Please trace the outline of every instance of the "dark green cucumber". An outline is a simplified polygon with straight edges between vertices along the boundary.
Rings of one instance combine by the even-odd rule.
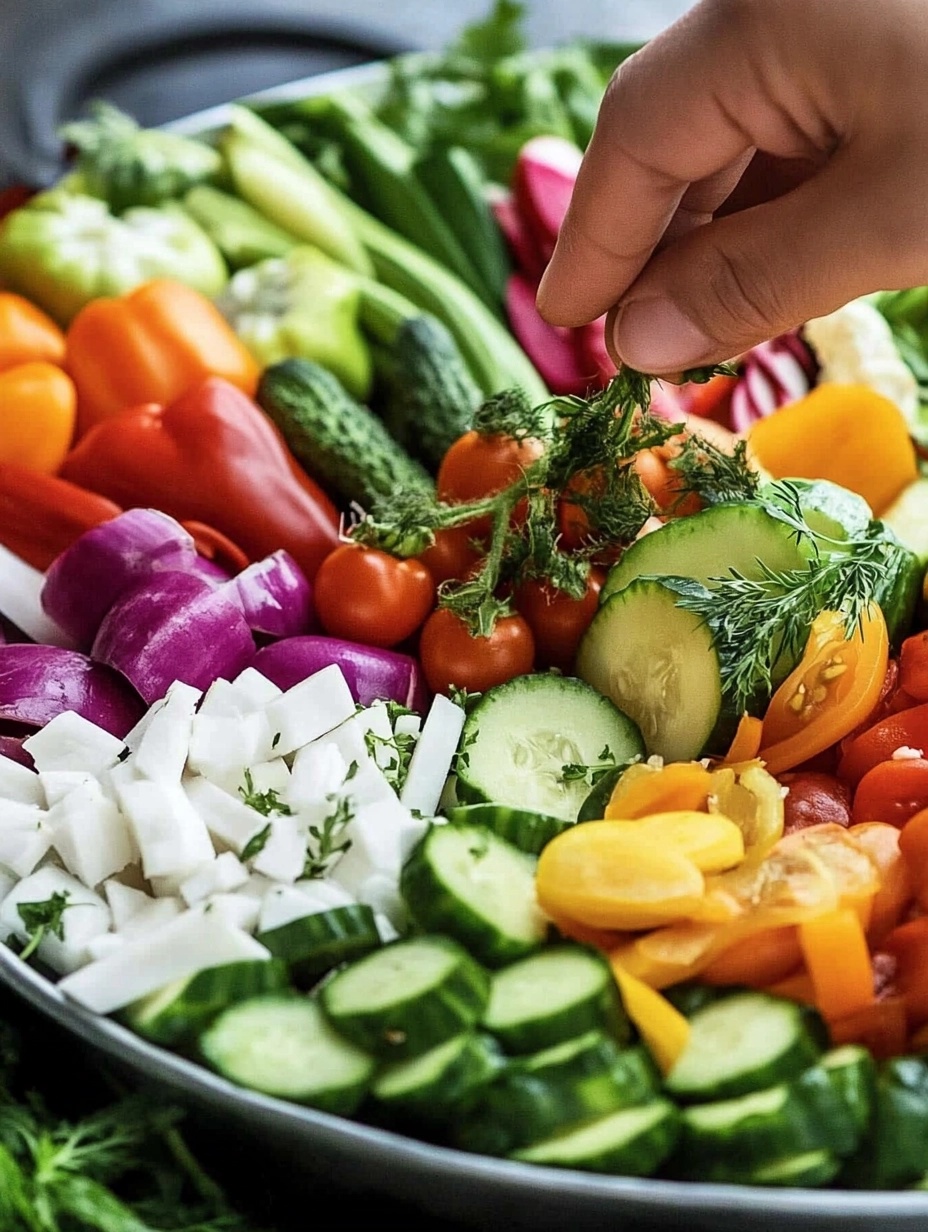
[[[610,570],[600,595],[601,604],[635,579],[645,576],[675,576],[687,578],[711,586],[713,579],[730,577],[734,570],[746,578],[759,579],[767,569],[779,572],[803,568],[807,563],[790,528],[757,504],[731,503],[714,506],[691,516],[670,521],[660,529],[639,539],[624,552],[619,562]]]
[[[922,476],[906,487],[889,508],[882,512],[881,520],[918,559],[923,568],[928,564],[928,477]]]
[[[722,686],[718,656],[710,633],[700,617],[677,606],[677,597],[670,578],[660,581],[639,577],[613,594],[597,611],[581,642],[576,661],[578,675],[611,700],[638,725],[649,754],[658,754],[670,761],[691,760],[701,755],[717,729],[722,709]]]
[[[572,823],[550,815],[494,803],[480,803],[468,805],[457,805],[447,810],[447,819],[451,824],[485,826],[507,842],[529,855],[538,855],[551,839],[569,827]]]
[[[386,364],[381,363],[380,370],[386,389],[383,419],[391,434],[409,452],[434,472],[452,443],[471,428],[475,411],[482,401],[482,392],[472,377],[450,332],[436,316],[422,313],[403,322],[397,330]]]
[[[767,1088],[796,1076],[819,1059],[821,1052],[820,1041],[810,1025],[813,1021],[807,1008],[787,1000],[752,991],[745,991],[711,1002],[690,1016],[690,1035],[685,1049],[666,1077],[667,1091],[675,1097],[690,1102],[726,1099]]]
[[[373,1084],[372,1095],[383,1104],[412,1112],[431,1120],[445,1120],[498,1074],[504,1062],[499,1046],[492,1037],[480,1032],[470,1031],[455,1036],[425,1053],[410,1060],[395,1062],[383,1068]]]
[[[577,815],[577,822],[602,819],[605,813],[605,809],[621,776],[629,766],[641,760],[639,756],[603,771],[598,772],[595,781],[584,800]]]
[[[457,942],[442,936],[423,936],[391,943],[333,974],[319,989],[320,1002],[330,1022],[342,1035],[379,1057],[399,1059],[416,1058],[475,1025],[484,1013],[489,994],[490,976]]]
[[[922,1056],[899,1057],[882,1063],[879,1068],[870,1123],[859,1150],[848,1162],[841,1179],[842,1184],[857,1188],[878,1189],[896,1189],[917,1183],[928,1171],[928,1064]]]
[[[763,1186],[798,1188],[817,1188],[828,1184],[836,1178],[843,1162],[828,1150],[814,1150],[791,1156],[758,1167],[748,1174],[744,1183]]]
[[[574,678],[541,673],[517,678],[487,690],[467,718],[461,737],[462,752],[457,761],[457,794],[460,801],[474,803],[484,801],[540,811],[573,823],[588,792],[588,768],[607,762],[619,763],[644,753],[644,744],[636,723],[588,683]]]
[[[615,1040],[606,1033],[594,1030],[528,1057],[513,1059],[496,1080],[483,1090],[455,1128],[455,1142],[461,1147],[494,1155],[506,1155],[598,1117],[651,1102],[658,1095],[659,1079],[649,1054],[641,1047],[620,1049]]]
[[[266,368],[258,385],[257,400],[270,419],[278,426],[289,448],[308,473],[347,501],[356,501],[366,506],[379,497],[410,488],[430,489],[433,483],[425,470],[394,441],[379,418],[348,395],[336,377],[321,366],[304,359],[288,359]]]
[[[130,1005],[125,1012],[128,1025],[139,1034],[157,1043],[170,1047],[178,1047],[194,1039],[227,1007],[255,996],[284,990],[290,987],[287,966],[280,961],[259,959],[236,962],[206,969],[184,979],[176,981]]]
[[[668,1100],[659,1099],[638,1107],[618,1111],[510,1153],[512,1158],[531,1163],[630,1176],[651,1176],[673,1151],[679,1131],[680,1111]]]
[[[463,943],[482,963],[494,968],[523,957],[540,947],[547,935],[547,921],[538,907],[535,890],[535,861],[485,827],[442,824],[431,826],[410,854],[401,873],[400,890],[413,922],[423,931],[445,933]]]
[[[856,1128],[855,1148],[868,1128],[873,1111],[876,1086],[876,1065],[872,1056],[867,1049],[859,1045],[845,1045],[829,1051],[822,1056],[820,1064],[826,1073],[836,1093],[848,1111],[850,1123]]]
[[[298,996],[265,996],[241,1002],[222,1013],[200,1039],[200,1050],[205,1060],[215,1071],[241,1086],[346,1116],[353,1114],[367,1092],[375,1070],[375,1059],[335,1032],[315,1000]]]
[[[276,928],[257,934],[256,939],[286,964],[292,979],[297,986],[310,987],[323,975],[339,964],[359,958],[381,946],[381,940],[372,909],[365,904],[351,904],[300,917]]]
[[[925,570],[916,554],[904,546],[892,530],[882,522],[877,521],[872,524],[872,534],[876,537],[887,541],[898,549],[897,566],[894,570],[886,570],[881,587],[874,596],[883,611],[892,647],[897,650],[910,631],[921,592]]]
[[[483,1025],[496,1036],[508,1053],[530,1053],[539,1051],[596,1028],[604,1029],[621,1043],[628,1043],[633,1033],[608,962],[598,953],[579,945],[548,946],[538,953],[497,971],[492,978],[489,1002],[483,1018]]]
[[[818,537],[818,548],[822,551],[840,551],[842,543],[851,537],[857,537],[865,533],[873,515],[869,505],[863,498],[841,486],[826,480],[790,479],[760,486],[758,499],[783,508],[795,516],[797,503],[798,511],[812,533]],[[815,550],[815,544],[810,540],[800,539],[797,543],[799,550],[807,556]]]

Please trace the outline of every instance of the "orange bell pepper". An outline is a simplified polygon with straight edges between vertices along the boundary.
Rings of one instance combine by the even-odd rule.
[[[829,1021],[827,1025],[833,1046],[853,1043],[863,1045],[878,1059],[901,1055],[908,1051],[921,1050],[907,1045],[907,1024],[905,1004],[901,997],[896,996],[877,1001],[839,1019]]]
[[[39,360],[16,365],[0,372],[0,459],[46,474],[57,472],[69,449],[74,433],[76,409],[76,395],[73,383],[64,371],[48,362]]]
[[[743,938],[724,950],[701,972],[700,978],[710,984],[721,986],[734,985],[762,988],[788,977],[802,964],[802,955],[797,926],[781,926],[760,931]]]
[[[761,747],[763,727],[762,720],[745,713],[741,718],[730,746],[721,764],[730,766],[750,761],[756,758]]]
[[[67,332],[66,364],[78,389],[78,435],[123,409],[145,403],[170,404],[207,376],[221,377],[251,397],[256,391],[259,372],[257,363],[210,300],[192,288],[170,280],[153,280],[122,297],[94,299],[77,314]]]
[[[713,782],[707,769],[698,762],[685,763],[671,763],[660,768],[644,763],[633,765],[622,774],[605,809],[605,819],[634,819],[657,813],[680,810],[705,810]]]
[[[928,1023],[928,916],[922,916],[900,925],[891,931],[883,940],[882,949],[893,956],[896,961],[894,981],[898,991],[904,999],[909,1029],[916,1028]]]
[[[893,825],[880,822],[868,822],[850,826],[848,832],[864,849],[878,870],[879,886],[872,900],[867,934],[870,947],[879,945],[888,932],[898,924],[915,897],[917,884],[903,850],[903,832]],[[923,875],[923,884],[928,890],[928,867]]]
[[[54,321],[24,297],[11,292],[0,292],[0,372],[17,365],[37,360],[55,364],[63,362],[65,355],[65,336]]]
[[[840,909],[808,920],[799,925],[799,939],[807,970],[812,980],[815,993],[815,1005],[827,1020],[839,1019],[863,1009],[875,1001],[874,983],[869,951],[859,915],[851,908]]]
[[[749,451],[756,462],[775,479],[790,477],[830,480],[864,497],[878,517],[917,475],[916,455],[903,414],[893,402],[866,386],[824,383],[803,398],[785,406],[754,424],[748,436]]]
[[[82,437],[63,464],[61,476],[106,496],[126,509],[139,505],[157,508],[181,521],[202,521],[233,541],[254,561],[282,547],[291,553],[311,580],[323,559],[338,543],[338,511],[323,491],[299,468],[275,426],[249,397],[225,380],[215,377],[201,381],[169,406],[145,405],[129,408],[96,424]]]

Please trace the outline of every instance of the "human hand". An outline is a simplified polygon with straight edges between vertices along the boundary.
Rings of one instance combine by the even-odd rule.
[[[580,326],[612,308],[606,337],[615,358],[641,370],[666,374],[729,357],[867,292],[928,283],[928,0],[704,0],[620,67],[607,90],[555,252],[538,292],[539,311],[554,325]]]

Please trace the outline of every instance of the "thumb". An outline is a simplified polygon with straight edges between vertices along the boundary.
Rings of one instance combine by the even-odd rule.
[[[649,373],[678,373],[690,367],[722,361],[813,317],[824,315],[859,295],[894,285],[913,285],[925,275],[925,242],[916,211],[905,204],[912,198],[912,184],[900,183],[897,169],[883,160],[858,157],[847,146],[810,180],[777,200],[713,221],[690,232],[655,255],[620,300],[612,315],[611,345],[619,361]]]

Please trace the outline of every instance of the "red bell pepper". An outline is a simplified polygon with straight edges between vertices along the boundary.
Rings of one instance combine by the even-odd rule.
[[[246,394],[224,379],[212,376],[197,384],[167,407],[150,404],[125,409],[93,426],[66,458],[61,475],[126,507],[153,506],[181,521],[202,521],[230,539],[253,561],[283,547],[294,557],[311,580],[323,559],[338,543],[339,514],[329,497],[300,469],[275,426]]]

